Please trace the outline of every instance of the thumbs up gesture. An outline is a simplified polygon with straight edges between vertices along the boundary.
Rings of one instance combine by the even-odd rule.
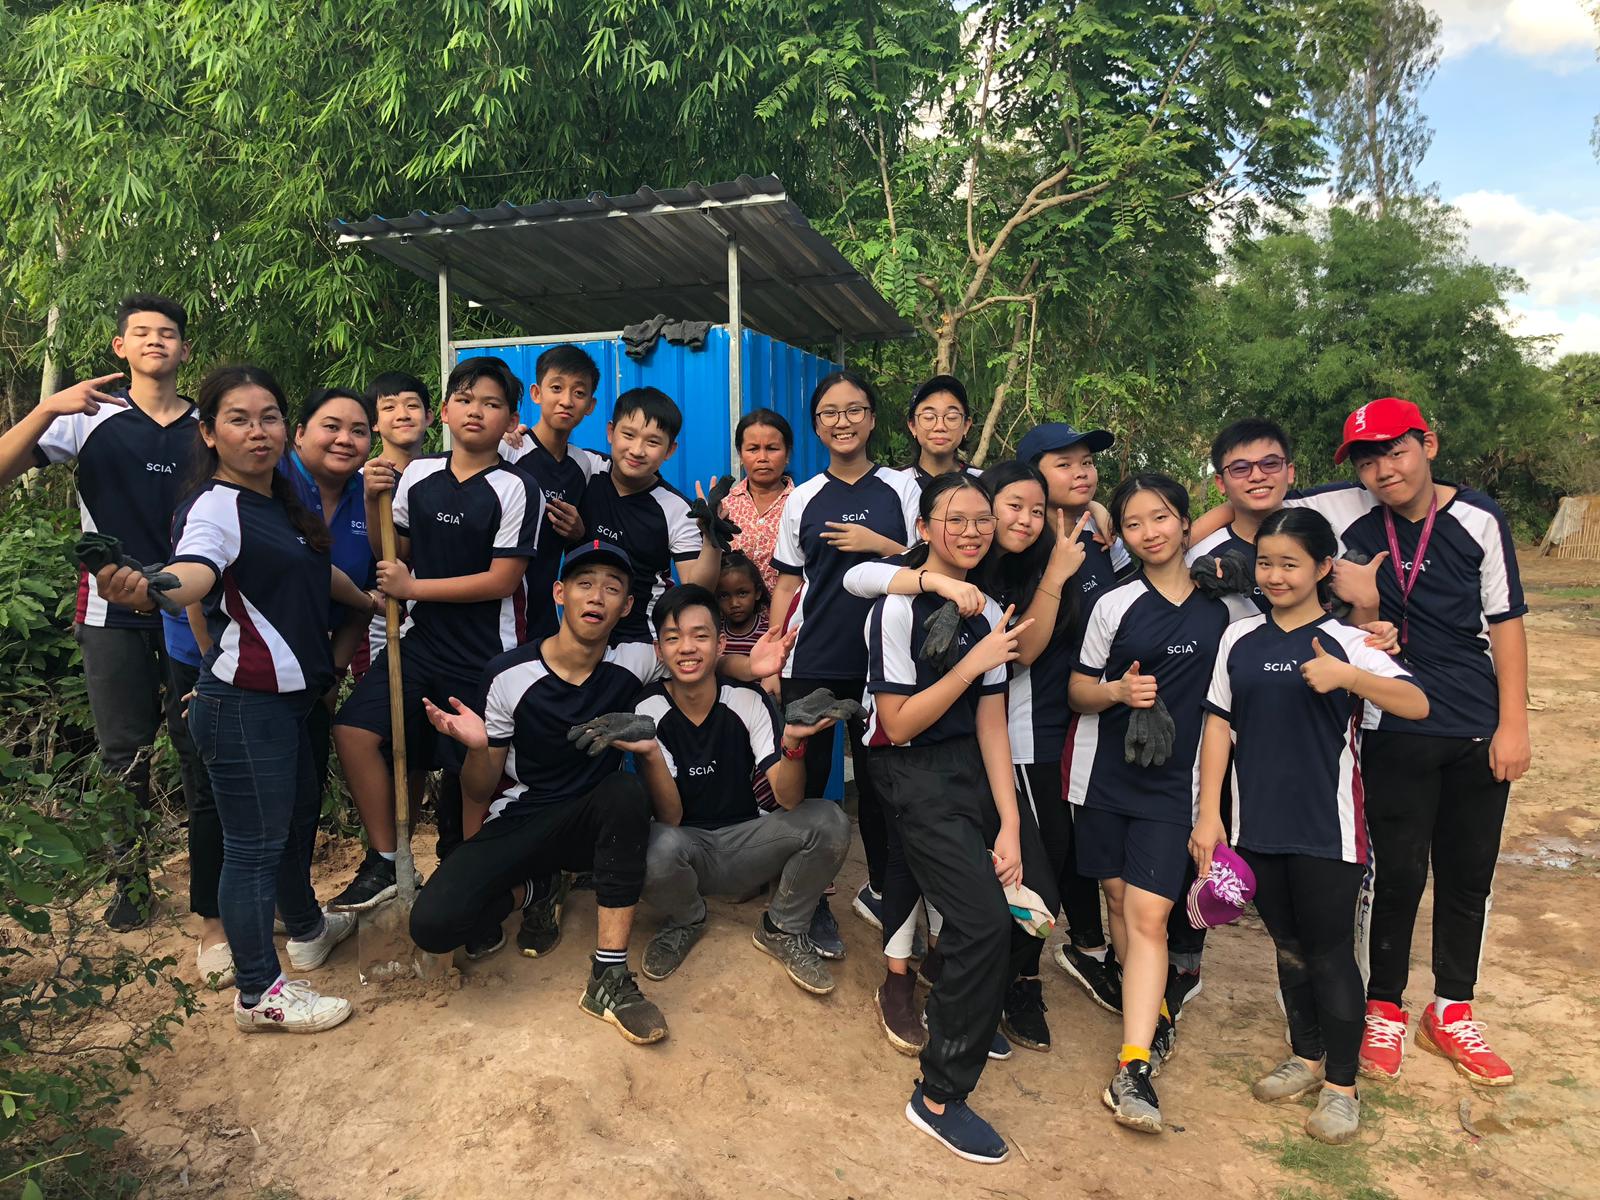
[[[1140,663],[1135,660],[1121,680],[1117,681],[1115,695],[1116,700],[1132,708],[1149,708],[1154,706],[1157,694],[1157,681],[1155,675],[1140,674]]]
[[[1355,669],[1350,663],[1328,654],[1317,637],[1313,637],[1311,645],[1315,656],[1301,664],[1300,671],[1307,685],[1321,695],[1339,689],[1349,689],[1354,680]]]

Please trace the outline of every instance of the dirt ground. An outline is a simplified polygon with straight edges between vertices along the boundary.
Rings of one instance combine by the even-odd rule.
[[[1476,1090],[1435,1057],[1409,1046],[1401,1081],[1364,1087],[1364,1134],[1352,1148],[1323,1148],[1300,1133],[1309,1107],[1270,1108],[1251,1100],[1247,1083],[1284,1054],[1268,938],[1254,918],[1212,936],[1203,991],[1181,1021],[1178,1054],[1158,1082],[1169,1132],[1155,1139],[1117,1129],[1098,1099],[1120,1039],[1118,1027],[1049,962],[1044,971],[1055,1050],[990,1064],[972,1103],[1013,1140],[1011,1161],[990,1169],[962,1163],[909,1126],[901,1114],[917,1065],[889,1048],[876,1023],[871,999],[881,971],[875,932],[835,902],[849,950],[832,997],[804,995],[749,940],[760,904],[712,903],[712,929],[673,979],[645,987],[669,1017],[671,1038],[654,1048],[633,1047],[576,1007],[594,931],[593,893],[577,893],[558,952],[535,962],[507,950],[444,985],[385,990],[357,982],[353,940],[312,976],[319,989],[353,998],[357,1014],[341,1029],[311,1038],[238,1035],[220,997],[145,1064],[150,1074],[121,1108],[120,1121],[151,1172],[150,1195],[278,1199],[496,1197],[512,1192],[656,1197],[1167,1197],[1193,1192],[1274,1199],[1600,1196],[1600,1068],[1600,781],[1600,564],[1528,559],[1534,767],[1513,793],[1477,1010],[1519,1077],[1510,1089]],[[329,896],[354,870],[356,850],[334,846],[319,868],[318,891]],[[1429,905],[1425,901],[1410,999],[1415,1010],[1428,986]],[[176,915],[157,936],[193,971],[192,945]],[[181,857],[162,882],[180,900],[186,884]],[[865,873],[858,847],[840,883],[856,887]],[[634,958],[656,922],[644,913]]]

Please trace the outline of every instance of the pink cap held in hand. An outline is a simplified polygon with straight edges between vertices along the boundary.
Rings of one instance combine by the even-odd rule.
[[[1187,908],[1190,924],[1197,929],[1211,928],[1236,921],[1254,896],[1256,885],[1254,875],[1247,863],[1228,846],[1219,844],[1213,854],[1210,874],[1196,881],[1188,893]]]

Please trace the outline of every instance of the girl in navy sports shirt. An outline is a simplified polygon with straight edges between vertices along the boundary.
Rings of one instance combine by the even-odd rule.
[[[990,1054],[1008,983],[1029,937],[1012,922],[1003,888],[1023,881],[1025,861],[1045,906],[1054,912],[1054,890],[1036,834],[1019,818],[1006,725],[1006,669],[1029,622],[1008,629],[1011,615],[986,597],[980,614],[963,619],[955,629],[949,670],[923,656],[929,618],[945,606],[938,594],[884,596],[872,604],[867,623],[870,771],[884,802],[910,875],[945,920],[941,942],[942,970],[927,1004],[928,1033],[921,1057],[923,1076],[906,1107],[907,1120],[968,1161],[994,1163],[1006,1158],[1006,1142],[965,1104]],[[986,490],[970,474],[954,473],[933,479],[920,496],[917,532],[927,545],[911,562],[922,574],[962,580],[981,563],[993,539],[995,521]],[[879,994],[879,1007],[908,1006],[913,980],[891,969]]]
[[[1252,1087],[1256,1098],[1268,1102],[1293,1100],[1320,1088],[1319,1104],[1305,1126],[1311,1137],[1338,1145],[1356,1136],[1360,1116],[1355,1081],[1366,997],[1354,944],[1355,913],[1369,854],[1360,761],[1361,729],[1375,726],[1379,710],[1413,721],[1427,717],[1429,699],[1392,658],[1367,644],[1367,633],[1326,615],[1327,582],[1339,545],[1326,518],[1306,508],[1279,509],[1262,523],[1255,544],[1257,581],[1272,611],[1232,624],[1223,636],[1205,705],[1207,712],[1200,762],[1200,813],[1189,846],[1201,876],[1208,874],[1215,847],[1226,839],[1220,811],[1222,786],[1233,748],[1233,842],[1256,876],[1255,904],[1276,946],[1279,982],[1294,1054]]]
[[[373,601],[330,562],[328,528],[297,501],[287,480],[276,469],[288,438],[284,395],[272,375],[255,366],[233,366],[211,371],[199,388],[198,486],[174,518],[175,557],[166,567],[180,582],[166,594],[181,605],[201,600],[211,644],[189,708],[190,726],[209,773],[225,839],[218,905],[236,967],[235,1022],[242,1031],[317,1032],[339,1024],[351,1014],[349,1001],[319,995],[304,981],[289,981],[282,975],[272,938],[275,906],[287,926],[289,963],[298,970],[315,969],[356,926],[352,914],[322,914],[311,885],[308,863],[320,808],[305,717],[333,681],[333,663],[327,625],[330,600],[371,611]],[[107,567],[96,579],[104,599],[138,611],[154,611],[145,577],[132,569]]]
[[[1167,975],[1166,925],[1184,880],[1194,808],[1195,766],[1201,728],[1201,705],[1228,614],[1225,605],[1196,590],[1184,560],[1189,498],[1182,485],[1162,474],[1138,474],[1120,483],[1109,505],[1115,530],[1141,566],[1140,573],[1102,593],[1092,609],[1069,687],[1070,705],[1081,714],[1062,760],[1062,777],[1073,814],[1078,872],[1103,881],[1116,953],[1122,965],[1122,1042],[1118,1069],[1102,1097],[1121,1125],[1154,1134],[1162,1130],[1161,1114],[1151,1079],[1172,1044],[1172,1024],[1163,999]],[[1129,728],[1134,710],[1159,708],[1170,717],[1172,733],[1165,760],[1144,765],[1130,756]]]

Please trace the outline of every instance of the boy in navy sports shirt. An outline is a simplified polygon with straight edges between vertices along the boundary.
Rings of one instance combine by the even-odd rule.
[[[620,544],[634,564],[633,604],[611,633],[613,644],[631,641],[650,642],[654,638],[648,617],[653,604],[671,584],[675,564],[681,581],[715,589],[720,575],[720,552],[711,539],[703,538],[685,497],[660,477],[659,468],[675,453],[682,414],[670,397],[654,387],[640,387],[627,390],[617,398],[607,430],[611,458],[597,466],[584,491],[579,513],[587,536]]]
[[[430,392],[426,384],[410,374],[402,372],[384,372],[372,380],[365,394],[367,403],[375,413],[373,430],[381,439],[381,458],[392,465],[399,474],[422,452],[432,417]],[[384,648],[386,640],[386,615],[376,614],[368,627],[367,652],[351,664],[354,677],[359,680]],[[402,636],[409,627],[405,608],[402,604]]]
[[[501,454],[540,486],[545,502],[545,528],[541,531],[540,546],[529,568],[529,594],[541,597],[550,595],[565,548],[583,538],[585,527],[578,507],[590,479],[603,460],[589,451],[569,445],[573,431],[593,410],[601,372],[592,357],[580,347],[563,344],[544,351],[536,361],[536,379],[529,389],[530,400],[539,408],[539,419],[531,429],[521,427],[519,444],[505,447]],[[541,609],[539,624],[530,627],[530,637],[546,637],[556,632],[557,620],[554,606]]]
[[[1361,1073],[1393,1079],[1400,1073],[1407,1019],[1402,1007],[1415,921],[1431,862],[1434,870],[1433,1001],[1423,1012],[1417,1035],[1418,1044],[1445,1057],[1470,1081],[1486,1086],[1512,1083],[1512,1070],[1488,1045],[1470,1009],[1486,934],[1487,914],[1510,785],[1527,770],[1531,756],[1526,708],[1527,656],[1523,597],[1511,534],[1500,508],[1485,494],[1434,479],[1431,465],[1440,443],[1414,404],[1391,396],[1366,404],[1348,416],[1335,462],[1350,458],[1361,483],[1329,485],[1288,503],[1311,505],[1327,517],[1346,546],[1369,555],[1370,564],[1335,563],[1335,591],[1357,607],[1377,605],[1381,617],[1399,626],[1406,665],[1432,701],[1427,718],[1412,722],[1387,713],[1363,740],[1362,761],[1375,870],[1366,1025],[1361,1052]]]
[[[526,569],[536,549],[543,502],[537,487],[499,458],[500,439],[515,423],[521,384],[498,358],[464,359],[450,374],[442,416],[455,441],[451,452],[415,459],[397,479],[393,466],[380,459],[367,465],[368,530],[380,555],[380,494],[392,488],[399,559],[378,562],[377,581],[385,594],[410,603],[412,627],[403,640],[402,677],[405,694],[407,762],[414,773],[435,766],[459,774],[460,755],[453,743],[435,744],[423,710],[423,698],[476,697],[476,685],[486,662],[526,639]],[[359,683],[336,717],[334,736],[348,784],[369,837],[369,852],[354,880],[328,907],[367,910],[395,893],[395,833],[391,769],[384,752],[391,733],[387,655],[385,651]]]
[[[185,309],[169,298],[143,293],[129,296],[118,305],[112,351],[126,362],[126,370],[77,383],[47,397],[0,438],[0,488],[34,466],[74,462],[83,529],[118,536],[126,553],[146,564],[165,563],[172,554],[171,523],[198,446],[194,405],[177,391],[177,373],[190,356]],[[196,772],[203,772],[181,713],[180,691],[171,684],[161,616],[106,604],[80,571],[74,629],[83,654],[86,687],[105,768],[122,777],[143,812],[149,804],[149,755],[164,714],[183,765],[187,800],[196,802]],[[151,896],[145,863],[133,863],[118,871],[118,889],[103,919],[119,932],[138,928],[148,920]],[[222,944],[212,885],[209,898],[191,897],[192,906],[208,920],[207,935]],[[211,875],[220,867],[220,828],[208,803],[206,826],[215,851],[201,871]]]

